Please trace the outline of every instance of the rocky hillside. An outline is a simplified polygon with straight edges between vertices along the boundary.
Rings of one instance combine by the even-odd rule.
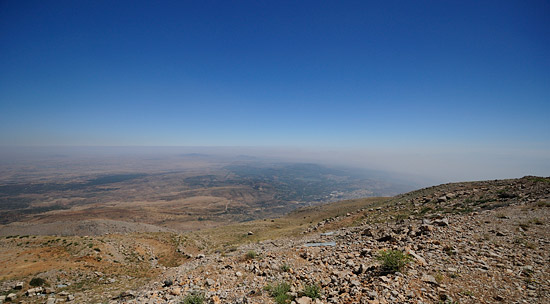
[[[256,238],[262,231],[253,231],[239,236],[241,246],[228,250],[210,250],[206,247],[194,254],[182,265],[165,269],[157,280],[139,288],[115,294],[103,290],[103,301],[110,303],[392,303],[550,303],[550,226],[548,220],[550,213],[550,178],[526,177],[519,179],[448,184],[419,190],[381,201],[373,201],[357,210],[340,214],[304,225],[297,236],[287,236],[283,232],[279,238],[263,239]],[[24,296],[28,286],[24,285],[19,292],[13,290],[13,295],[24,302],[54,303],[67,300],[67,295],[39,292],[37,296]],[[83,290],[70,295],[79,303],[96,302],[98,290],[91,294]]]

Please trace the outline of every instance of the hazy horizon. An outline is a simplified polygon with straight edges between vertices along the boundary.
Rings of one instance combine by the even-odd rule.
[[[168,1],[159,2],[111,1],[4,1],[0,3],[0,105],[0,150],[16,150],[22,147],[70,147],[127,146],[146,151],[150,147],[198,147],[236,155],[249,153],[295,161],[351,166],[420,176],[442,182],[520,177],[526,175],[550,176],[550,3],[546,1],[375,2],[365,1],[325,2],[310,1],[292,2],[222,1],[202,2]]]
[[[111,157],[121,157],[130,162],[137,162],[136,157],[141,161],[164,159],[179,156],[210,156],[216,158],[222,157],[228,161],[236,161],[246,156],[255,157],[260,161],[311,163],[331,166],[373,170],[401,175],[415,181],[424,186],[450,182],[497,179],[517,178],[529,175],[548,176],[550,171],[550,157],[542,151],[533,151],[528,158],[512,153],[504,153],[498,154],[491,151],[435,151],[387,150],[347,149],[315,149],[299,147],[177,147],[142,146],[96,147],[91,146],[81,147],[43,147],[0,147],[0,169],[11,161],[55,160],[62,163],[65,158],[102,160]]]

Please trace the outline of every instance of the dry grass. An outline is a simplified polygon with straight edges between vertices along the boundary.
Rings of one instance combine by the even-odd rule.
[[[248,243],[256,243],[264,240],[298,236],[312,224],[316,224],[325,219],[345,215],[363,208],[371,208],[379,205],[388,198],[366,198],[362,199],[349,200],[325,205],[301,208],[283,217],[272,219],[259,220],[228,225],[222,227],[194,232],[190,233],[190,239],[194,239],[199,244],[199,247],[207,248],[212,251],[219,250],[227,252],[236,246]],[[327,224],[324,228],[328,230],[336,229],[342,227],[355,225],[357,221],[361,221],[364,217],[364,213],[354,213],[354,214],[340,221]],[[254,235],[248,235],[247,231],[252,231]]]

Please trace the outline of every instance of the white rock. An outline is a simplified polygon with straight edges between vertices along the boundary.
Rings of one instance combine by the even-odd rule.
[[[429,275],[423,275],[421,279],[424,282],[436,285],[439,285],[435,278],[433,276]]]
[[[295,300],[297,304],[310,304],[312,303],[312,299],[308,297],[304,296],[302,297],[301,297]]]

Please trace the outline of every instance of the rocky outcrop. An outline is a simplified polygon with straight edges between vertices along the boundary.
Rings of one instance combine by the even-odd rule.
[[[530,177],[515,181],[486,182],[446,185],[415,195],[406,195],[392,199],[396,202],[385,210],[375,209],[359,211],[368,214],[388,215],[391,221],[375,223],[366,220],[359,226],[319,233],[328,223],[345,219],[348,215],[331,218],[314,225],[300,238],[271,241],[248,245],[227,256],[213,254],[172,269],[166,274],[174,279],[174,285],[168,287],[158,283],[137,291],[136,298],[117,302],[132,303],[177,303],[191,291],[201,291],[211,303],[274,303],[264,286],[284,281],[290,285],[289,296],[295,299],[293,303],[536,303],[542,303],[550,297],[550,270],[547,262],[550,256],[549,214],[550,183],[533,181]],[[377,257],[382,250],[395,250],[405,253],[411,261],[400,271],[391,273],[383,271]],[[320,297],[315,299],[305,296],[303,292],[304,288],[315,285],[320,287]],[[450,212],[445,211],[458,203],[479,207],[466,212],[461,209]],[[438,212],[420,212],[425,204],[439,204]],[[326,243],[335,242],[335,246],[307,247],[303,245],[321,241]],[[397,218],[394,214],[406,210],[412,215],[407,218]],[[250,250],[258,254],[254,259],[243,259]],[[404,208],[418,204],[417,208]]]

